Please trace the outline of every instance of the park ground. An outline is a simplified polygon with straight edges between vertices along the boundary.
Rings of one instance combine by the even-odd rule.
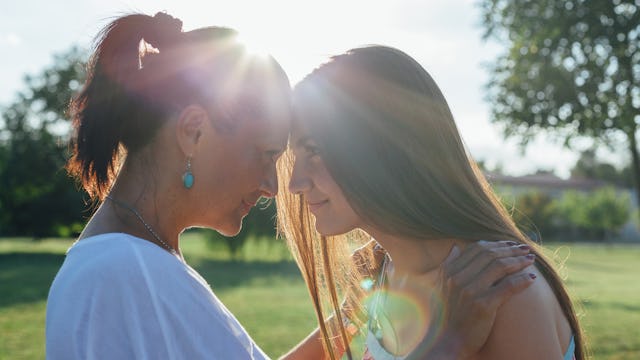
[[[222,244],[208,244],[198,232],[184,235],[182,247],[188,262],[207,279],[218,296],[237,317],[258,344],[272,357],[280,356],[315,328],[315,319],[305,286],[282,243],[262,240],[249,240],[241,252],[241,259],[231,259]],[[563,266],[561,271],[580,308],[581,322],[585,330],[594,359],[623,360],[640,359],[640,244],[626,244],[550,243],[548,249]],[[64,260],[64,253],[73,240],[63,239],[46,239],[35,242],[23,239],[0,239],[0,359],[44,359],[44,324],[47,292],[57,270]]]

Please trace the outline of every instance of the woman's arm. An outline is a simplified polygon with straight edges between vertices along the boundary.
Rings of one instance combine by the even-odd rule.
[[[439,295],[442,300],[431,302],[440,305],[431,307],[432,319],[428,333],[421,343],[410,355],[409,359],[440,360],[466,359],[480,351],[490,334],[495,321],[498,308],[515,294],[521,292],[532,284],[536,276],[522,270],[533,263],[534,258],[527,255],[529,251],[526,247],[518,247],[514,242],[487,242],[481,241],[467,247],[461,254],[456,246],[442,266],[439,281]],[[522,358],[517,353],[517,359]]]

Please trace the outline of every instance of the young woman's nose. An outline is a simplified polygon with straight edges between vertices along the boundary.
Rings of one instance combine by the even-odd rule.
[[[292,175],[289,184],[289,191],[295,194],[299,194],[303,193],[307,191],[311,188],[312,184],[310,179],[303,169],[303,165],[302,167],[297,160],[294,164]]]

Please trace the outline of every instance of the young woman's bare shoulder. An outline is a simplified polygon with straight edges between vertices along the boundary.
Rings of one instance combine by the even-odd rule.
[[[477,357],[480,360],[488,359],[495,360],[516,358],[521,360],[536,359],[562,359],[571,337],[571,330],[553,291],[548,283],[537,269],[532,266],[522,271],[536,274],[537,278],[533,285],[508,300],[498,311],[493,329],[487,342]]]

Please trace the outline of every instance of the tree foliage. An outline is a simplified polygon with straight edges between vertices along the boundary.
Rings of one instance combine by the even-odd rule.
[[[532,238],[548,240],[558,238],[564,240],[606,240],[616,236],[629,221],[632,214],[630,197],[628,192],[610,186],[598,188],[596,191],[584,192],[573,190],[564,192],[558,197],[552,196],[542,191],[536,190],[514,193],[512,189],[504,189],[500,191],[502,201],[506,208],[511,210],[514,221],[521,230]]]
[[[613,187],[606,187],[589,194],[581,193],[575,191],[567,192],[556,202],[555,209],[559,218],[567,225],[575,226],[579,231],[588,237],[599,239],[605,239],[609,236],[618,232],[628,221],[631,215],[630,201],[627,195],[617,193]]]
[[[581,0],[481,0],[481,6],[486,38],[495,38],[507,45],[507,50],[491,65],[492,79],[488,85],[488,99],[492,105],[492,121],[503,125],[505,136],[519,138],[524,145],[543,129],[550,130],[569,147],[574,136],[585,136],[610,145],[618,145],[620,138],[626,139],[631,156],[636,188],[640,191],[640,159],[638,155],[636,135],[640,114],[640,5],[637,1],[609,0],[605,1]]]
[[[526,232],[532,235],[537,234],[544,236],[548,236],[554,232],[554,225],[553,221],[555,216],[553,204],[553,199],[546,193],[538,191],[532,191],[521,194],[516,197],[514,207],[513,218],[517,225]]]
[[[67,141],[69,125],[65,113],[69,100],[84,80],[84,71],[83,52],[75,47],[66,53],[55,57],[53,65],[45,69],[38,76],[26,76],[25,81],[26,89],[18,94],[15,101],[2,109],[2,122],[0,122],[0,235],[43,237],[44,236],[69,235],[83,223],[83,204],[82,195],[63,169],[67,156]]]
[[[617,186],[629,188],[633,187],[632,174],[629,166],[619,169],[612,164],[601,161],[596,156],[595,149],[590,149],[581,153],[580,157],[574,166],[571,171],[571,178],[582,178],[599,180],[604,181]]]

